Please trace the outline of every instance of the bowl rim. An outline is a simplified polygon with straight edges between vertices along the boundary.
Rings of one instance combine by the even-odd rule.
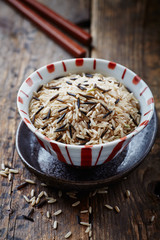
[[[123,68],[129,71],[129,73],[133,75],[133,77],[137,76],[136,73],[131,70],[125,66],[120,64],[119,63],[110,61],[111,60],[96,58],[72,58],[70,59],[66,59],[58,61],[52,62],[39,68],[33,72],[24,80],[19,89],[17,95],[17,107],[20,115],[22,119],[30,130],[40,139],[49,143],[58,144],[58,145],[63,147],[67,146],[67,148],[79,149],[84,148],[97,148],[102,147],[104,148],[110,146],[115,145],[124,140],[130,139],[136,135],[144,129],[148,123],[146,125],[139,125],[129,134],[110,142],[100,144],[86,145],[78,145],[63,143],[53,140],[47,137],[43,134],[39,132],[37,128],[35,128],[31,121],[30,121],[29,125],[25,120],[25,119],[24,115],[21,110],[21,106],[18,100],[18,95],[19,97],[20,92],[23,87],[25,83],[26,79],[30,78],[36,74],[38,70],[38,72],[40,72],[44,70],[49,65],[50,65],[54,64],[55,66],[64,63],[68,63],[76,61],[78,59],[82,60],[83,59],[86,61],[92,62],[96,60],[97,61],[100,63],[107,63],[105,64],[113,63],[117,66],[121,68]],[[154,107],[154,102],[153,100],[151,110],[147,117],[147,121],[149,122],[151,119],[153,115],[155,106]],[[142,82],[146,85],[152,98],[153,98],[153,95],[148,85],[140,78]],[[28,115],[27,113],[28,118],[30,119]]]

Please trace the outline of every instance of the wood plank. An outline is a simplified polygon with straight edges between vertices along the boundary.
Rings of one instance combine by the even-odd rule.
[[[158,60],[160,51],[160,35],[158,32],[160,21],[159,16],[160,12],[158,6],[159,2],[155,0],[151,2],[145,1],[139,1],[135,2],[130,0],[126,2],[122,1],[103,1],[93,0],[92,11],[92,21],[91,31],[94,41],[93,43],[94,47],[91,54],[92,57],[97,57],[111,60],[122,64],[133,70],[147,82],[151,88],[155,99],[158,115],[160,115],[159,92],[159,77],[160,73]],[[155,239],[159,240],[160,232],[159,227],[160,211],[158,207],[159,200],[155,193],[155,185],[159,184],[160,166],[159,164],[160,156],[159,146],[160,142],[160,134],[159,132],[156,141],[152,151],[145,160],[134,172],[130,174],[127,180],[115,184],[109,187],[109,194],[106,196],[97,196],[92,199],[94,224],[93,225],[93,239]],[[109,204],[113,206],[118,205],[122,211],[118,214],[114,211],[105,209],[104,204]],[[127,200],[124,195],[128,188],[131,192],[131,197]],[[154,223],[150,221],[153,215],[155,216]],[[159,187],[157,191],[160,192]]]
[[[46,189],[49,195],[58,198],[56,190],[42,187],[40,183],[33,174],[29,173],[27,169],[23,166],[15,148],[15,136],[20,117],[16,109],[16,99],[17,91],[21,84],[30,73],[42,66],[51,62],[72,57],[46,36],[33,25],[5,3],[1,0],[0,5],[0,19],[0,39],[1,53],[0,61],[1,77],[0,81],[1,85],[0,92],[0,111],[4,114],[0,114],[1,123],[0,134],[0,164],[3,162],[19,170],[20,174],[14,175],[10,183],[7,179],[0,176],[1,181],[0,190],[0,239],[13,239],[17,240],[28,239],[62,239],[69,229],[72,231],[72,237],[69,239],[73,239],[78,235],[80,239],[88,239],[83,227],[80,227],[75,216],[80,215],[80,210],[88,207],[89,203],[85,196],[80,196],[81,201],[81,205],[74,208],[70,205],[76,200],[68,198],[65,193],[63,198],[57,200],[57,203],[45,206],[41,209],[36,209],[33,215],[35,222],[30,222],[21,218],[22,214],[27,214],[31,206],[25,202],[22,194],[29,195],[33,187],[36,191],[36,195],[41,191]],[[50,7],[61,11],[62,15],[75,22],[83,22],[88,21],[89,13],[89,1],[81,1],[75,2],[71,1],[62,8],[63,4],[59,5],[59,1],[50,2],[42,1]],[[36,179],[36,186],[30,185],[17,192],[16,186],[25,180],[24,178]],[[60,208],[64,211],[60,216],[54,217],[53,213]],[[57,231],[53,229],[53,223],[56,218],[59,223]],[[83,14],[81,16],[74,5],[78,3]],[[47,220],[46,214],[48,209],[53,217]],[[88,215],[86,215],[86,222],[88,219]]]

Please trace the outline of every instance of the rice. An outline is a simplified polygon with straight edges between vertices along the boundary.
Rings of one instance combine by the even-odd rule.
[[[124,85],[120,83],[113,77],[106,77],[97,73],[92,75],[92,77],[88,77],[88,75],[83,73],[82,75],[76,74],[70,75],[53,80],[45,85],[41,86],[41,89],[34,93],[29,106],[29,113],[31,121],[38,130],[48,138],[68,144],[85,145],[106,143],[125,136],[132,132],[138,125],[140,121],[139,103],[132,93],[127,90]],[[77,80],[72,81],[72,84],[68,84],[74,77]]]

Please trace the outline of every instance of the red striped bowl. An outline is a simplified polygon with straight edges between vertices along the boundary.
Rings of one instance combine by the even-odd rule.
[[[39,69],[33,73],[24,81],[19,90],[17,98],[17,104],[19,112],[23,120],[31,131],[35,134],[41,146],[45,148],[50,154],[54,155],[56,154],[59,160],[65,163],[76,166],[93,166],[102,164],[107,162],[111,160],[125,148],[136,134],[143,130],[144,127],[148,124],[152,117],[154,109],[154,103],[153,96],[149,88],[146,84],[140,77],[130,70],[123,66],[119,64],[109,61],[100,59],[86,58],[80,58],[78,59],[71,59],[52,63]],[[67,75],[70,73],[83,73],[81,72],[94,73],[99,73],[112,76],[116,78],[134,93],[135,97],[139,100],[141,111],[141,120],[139,125],[133,132],[126,136],[117,140],[104,144],[95,145],[87,146],[79,146],[60,143],[52,140],[43,135],[34,127],[29,118],[28,107],[34,91],[38,91],[37,90],[41,84],[45,84],[53,79],[58,77]]]

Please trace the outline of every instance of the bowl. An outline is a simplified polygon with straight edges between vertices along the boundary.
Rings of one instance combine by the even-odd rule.
[[[130,70],[124,66],[107,60],[91,58],[78,58],[76,59],[72,59],[60,61],[52,63],[40,68],[31,74],[23,83],[18,91],[17,100],[18,111],[19,111],[21,117],[27,126],[36,136],[38,141],[42,147],[52,155],[56,156],[60,161],[70,165],[82,167],[88,167],[103,164],[110,161],[126,148],[134,136],[143,130],[147,125],[151,119],[154,111],[154,101],[153,96],[149,88],[145,82],[135,73]],[[34,126],[31,121],[29,117],[29,104],[34,92],[38,89],[40,85],[45,84],[55,78],[68,75],[70,73],[84,73],[100,73],[103,75],[108,75],[114,77],[128,88],[134,95],[138,100],[140,105],[141,119],[138,127],[132,132],[126,136],[122,138],[104,144],[90,145],[74,145],[66,144],[52,140],[48,138],[39,132]]]

